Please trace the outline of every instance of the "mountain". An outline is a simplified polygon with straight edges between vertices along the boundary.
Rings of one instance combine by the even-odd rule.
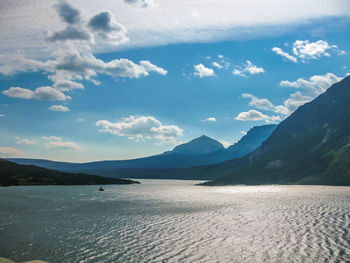
[[[235,158],[241,157],[251,149],[254,150],[254,144],[257,147],[267,138],[274,126],[272,125],[265,125],[260,127],[254,127],[237,143],[228,150],[224,148],[221,143],[204,135],[189,142],[175,147],[173,150],[157,155],[148,157],[129,160],[115,161],[104,161],[84,163],[76,163],[58,162],[46,160],[19,158],[10,158],[9,160],[21,164],[30,164],[61,171],[90,173],[99,175],[112,177],[143,178],[157,178],[165,176],[163,173],[164,169],[170,172],[170,168],[186,168],[195,166],[219,163]],[[172,171],[169,178],[179,178]],[[254,131],[259,130],[259,132]]]
[[[182,144],[175,147],[170,153],[175,153],[189,155],[194,155],[209,154],[220,150],[224,150],[225,149],[223,145],[219,142],[211,138],[204,135],[202,135],[202,136],[191,141],[187,143]]]
[[[107,178],[99,176],[94,175],[82,174],[75,174],[56,171],[30,165],[22,165],[2,159],[0,159],[0,186],[27,185],[93,185],[116,184],[129,184],[138,183],[138,182],[130,180],[111,178]]]
[[[277,126],[278,125],[273,124],[269,125],[255,126],[248,131],[246,135],[241,138],[238,142],[233,145],[230,146],[226,149],[229,150],[232,154],[233,158],[238,158],[246,155],[250,153],[256,149],[271,135],[273,131]]]
[[[256,150],[243,158],[229,161],[222,164],[196,168],[196,173],[207,173],[207,177],[211,173],[221,173],[222,177],[207,184],[212,185],[235,184],[306,184],[329,185],[350,185],[350,75],[341,81],[333,85],[325,92],[312,101],[300,107],[277,127],[269,138]]]

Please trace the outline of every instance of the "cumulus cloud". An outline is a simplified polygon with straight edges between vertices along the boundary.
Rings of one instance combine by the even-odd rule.
[[[81,118],[79,118],[78,117],[77,122],[85,122],[85,119]]]
[[[299,62],[297,61],[299,60],[295,57],[284,51],[281,48],[275,47],[271,49],[273,50],[272,51],[286,59],[291,61],[295,63]]]
[[[269,117],[258,111],[254,110],[250,110],[247,112],[242,112],[237,115],[235,119],[237,120],[244,121],[258,121],[268,119]]]
[[[39,141],[35,139],[31,139],[25,138],[15,137],[16,141],[16,144],[20,144],[33,145],[38,144]]]
[[[266,98],[260,99],[257,97],[251,94],[247,93],[242,93],[242,97],[250,99],[249,106],[255,107],[259,109],[266,110],[272,110],[274,109],[274,105],[267,99]]]
[[[4,117],[4,114],[0,114],[0,118]]]
[[[293,48],[293,54],[303,60],[321,58],[319,57],[326,56],[330,56],[330,55],[327,51],[331,49],[337,49],[337,45],[332,45],[330,46],[327,41],[321,40],[319,40],[315,42],[311,42],[308,40],[298,40],[294,43]]]
[[[154,0],[124,0],[125,3],[132,5],[139,6],[144,8],[151,7],[155,5]]]
[[[209,76],[215,76],[215,73],[213,69],[205,67],[203,64],[197,64],[199,65],[194,65],[194,70],[195,70],[194,74],[195,76],[199,76],[201,78]]]
[[[236,120],[245,121],[259,121],[263,120],[268,123],[275,123],[282,120],[281,119],[280,116],[269,116],[262,113],[258,111],[254,110],[250,110],[247,112],[242,112],[238,114],[235,118]]]
[[[298,78],[296,81],[292,81],[284,80],[280,82],[281,86],[298,88],[304,90],[308,95],[312,96],[316,96],[324,92],[333,84],[340,81],[342,78],[335,75],[331,73],[327,73],[324,75],[315,75],[311,77],[307,80],[302,78]]]
[[[337,45],[329,45],[327,41],[323,40],[319,40],[314,42],[310,42],[309,40],[298,40],[294,42],[292,50],[293,54],[292,56],[287,52],[283,51],[280,47],[274,47],[272,50],[277,54],[284,58],[297,63],[299,58],[301,62],[305,63],[309,60],[314,59],[318,59],[325,56],[330,58],[331,54],[331,50],[335,52],[339,55],[343,55],[347,52],[339,49]]]
[[[44,100],[51,101],[62,101],[71,99],[71,97],[66,95],[61,92],[60,91],[48,86],[44,86],[46,87],[40,87],[36,89],[33,91],[29,89],[25,89],[20,87],[11,87],[7,90],[5,90],[1,93],[7,96],[15,98],[30,99]]]
[[[47,141],[45,144],[46,148],[49,149],[56,149],[69,150],[73,150],[78,151],[80,148],[76,143],[67,141],[67,142],[62,141],[62,139],[61,137],[51,136],[49,137],[42,137],[42,139]]]
[[[201,121],[208,122],[216,122],[217,121],[215,117],[211,117],[207,118]]]
[[[94,16],[89,20],[88,27],[95,33],[102,38],[105,39],[113,40],[113,42],[122,43],[129,41],[129,40],[126,35],[127,31],[125,27],[119,23],[117,23],[112,13],[108,11],[104,11],[99,13]]]
[[[232,72],[233,74],[239,76],[244,77],[248,76],[245,73],[252,75],[263,73],[265,72],[264,68],[260,67],[258,67],[251,62],[252,61],[247,60],[245,65],[241,67],[235,68]]]
[[[162,143],[175,143],[177,137],[182,136],[183,130],[177,126],[173,125],[162,125],[162,123],[154,117],[150,116],[132,116],[126,117],[119,121],[114,123],[106,120],[101,120],[96,122],[96,126],[101,127],[100,132],[110,133],[115,135],[128,137],[130,139],[138,141],[143,141],[153,139],[155,139]]]
[[[53,105],[49,107],[50,112],[51,111],[54,111],[67,112],[71,110],[67,107],[62,105]]]
[[[51,33],[45,39],[50,42],[61,41],[73,41],[71,40],[88,41],[95,44],[95,40],[92,35],[93,34],[99,37],[103,40],[116,45],[127,42],[130,39],[126,36],[127,32],[126,28],[121,24],[116,22],[113,14],[109,11],[103,11],[94,15],[88,20],[87,25],[81,18],[80,11],[67,2],[63,1],[54,6],[61,19],[67,25],[64,29]]]
[[[0,147],[0,154],[5,156],[8,157],[15,156],[23,154],[21,151],[15,148],[9,147]]]
[[[81,53],[74,49],[59,50],[54,53],[54,58],[43,62],[38,60],[28,59],[21,56],[14,56],[8,59],[6,65],[0,66],[0,73],[8,75],[18,72],[27,71],[31,71],[36,72],[41,71],[48,74],[48,78],[53,82],[53,87],[62,98],[71,99],[62,93],[76,89],[82,89],[85,87],[80,82],[84,80],[90,81],[99,86],[99,81],[94,79],[100,74],[108,75],[117,78],[136,78],[145,77],[154,72],[163,76],[167,74],[167,70],[157,66],[146,60],[143,60],[137,63],[127,59],[116,59],[106,62],[97,58],[90,52]],[[17,88],[12,92],[18,97],[29,98],[33,98],[33,91],[27,89]]]
[[[64,23],[66,23],[66,27],[64,29],[54,32],[50,33],[45,39],[50,42],[60,41],[77,40],[88,41],[92,39],[91,35],[81,23],[81,18],[79,10],[77,9],[67,1],[61,1],[54,6],[59,16]]]

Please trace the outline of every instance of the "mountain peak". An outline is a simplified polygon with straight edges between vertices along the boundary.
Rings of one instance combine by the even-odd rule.
[[[255,126],[250,129],[245,136],[242,137],[238,142],[233,145],[229,146],[227,149],[232,152],[233,156],[238,156],[240,157],[245,155],[251,152],[257,148],[270,136],[273,131],[277,126],[278,125],[271,124],[267,125]]]
[[[171,152],[172,153],[184,154],[193,155],[206,154],[214,152],[220,150],[224,149],[224,146],[219,142],[205,135],[203,135],[199,137],[194,139],[187,143],[182,144],[175,147]]]

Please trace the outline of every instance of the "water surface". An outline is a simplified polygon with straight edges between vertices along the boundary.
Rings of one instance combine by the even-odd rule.
[[[142,185],[125,185],[105,186],[105,192],[97,192],[97,186],[58,186],[16,187],[0,188],[0,256],[9,258],[16,261],[39,259],[54,263],[69,262],[350,262],[350,187],[304,186],[250,186],[206,187],[194,186],[195,181],[155,180],[142,180]]]

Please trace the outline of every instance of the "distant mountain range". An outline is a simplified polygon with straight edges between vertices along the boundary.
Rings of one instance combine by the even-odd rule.
[[[107,178],[99,176],[84,174],[75,174],[51,170],[44,168],[38,167],[31,165],[22,165],[2,159],[0,159],[0,186],[32,185],[94,185],[117,184],[129,184],[140,183],[136,181],[113,178]]]
[[[270,184],[303,184],[326,185],[343,185],[350,186],[350,75],[340,82],[333,85],[325,92],[312,101],[300,107],[286,119],[282,121],[262,145],[247,155],[221,163],[181,169],[145,170],[140,170],[138,174],[134,171],[124,170],[123,174],[130,178],[140,176],[159,178],[174,178],[208,180],[214,180],[203,184],[207,185],[218,185],[241,184],[251,185]]]
[[[87,171],[91,173],[115,177],[142,178],[168,178],[214,180],[203,184],[210,185],[245,184],[249,185],[268,184],[305,184],[328,185],[350,185],[350,75],[341,81],[333,85],[325,92],[312,101],[301,106],[292,114],[277,126],[269,125],[253,128],[237,143],[225,149],[220,143],[206,136],[202,136],[187,143],[176,147],[171,151],[159,155],[138,159],[122,161],[106,161],[81,164],[65,163],[31,159],[11,159],[20,163],[31,163],[60,170]],[[202,166],[191,167],[197,165]]]
[[[350,75],[341,81],[333,85],[325,92],[312,101],[302,106],[285,120],[279,124],[270,137],[257,149],[245,157],[216,165],[193,168],[192,173],[200,174],[209,179],[213,173],[220,173],[221,177],[206,185],[245,184],[305,184],[328,185],[350,185]],[[183,170],[179,173],[189,173]]]
[[[249,130],[247,134],[240,139],[237,143],[225,149],[221,143],[204,135],[189,142],[176,146],[173,150],[157,155],[148,157],[129,160],[113,161],[103,161],[84,163],[76,163],[58,162],[46,160],[34,159],[28,159],[10,158],[9,160],[21,164],[29,164],[56,170],[70,172],[80,172],[112,177],[157,178],[162,177],[161,173],[163,169],[182,168],[218,163],[235,158],[241,157],[249,153],[261,145],[262,142],[267,139],[272,132],[277,127],[275,125],[256,126]],[[179,178],[175,175],[170,178]]]

